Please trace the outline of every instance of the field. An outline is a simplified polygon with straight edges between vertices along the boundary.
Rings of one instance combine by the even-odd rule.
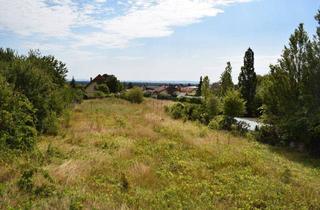
[[[201,124],[170,119],[164,112],[163,106],[171,102],[148,100],[138,105],[119,99],[110,98],[98,100],[88,100],[75,107],[61,119],[61,127],[58,136],[40,136],[36,152],[18,155],[9,153],[0,154],[0,209],[18,208],[29,209],[178,209],[320,209],[320,162],[298,153],[257,143],[250,138],[234,137],[230,133],[209,130]]]

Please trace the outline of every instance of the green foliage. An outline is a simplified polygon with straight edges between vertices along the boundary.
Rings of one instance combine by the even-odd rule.
[[[206,101],[210,94],[210,81],[208,76],[205,76],[202,82],[201,89],[201,96],[203,96],[205,101]]]
[[[32,193],[33,187],[33,179],[32,179],[34,174],[34,170],[32,169],[30,170],[24,171],[21,177],[18,182],[18,186],[20,190],[23,190],[30,193],[31,191]]]
[[[320,134],[317,129],[320,124],[320,83],[320,69],[319,30],[319,26],[317,30],[317,35],[314,40],[310,40],[302,24],[301,23],[290,38],[289,45],[285,47],[283,54],[278,64],[271,66],[271,71],[262,94],[263,98],[263,116],[266,122],[273,125],[276,129],[273,129],[271,134],[277,137],[278,144],[284,143],[288,145],[293,142],[297,145],[304,144],[313,154],[320,155],[319,144]],[[319,21],[319,12],[315,19]],[[263,132],[260,137],[266,136]],[[264,141],[270,141],[267,139]]]
[[[179,119],[184,117],[185,113],[184,114],[185,110],[185,105],[182,103],[176,103],[166,109],[167,113],[168,111],[170,115],[173,119]]]
[[[27,149],[31,149],[35,141],[36,130],[42,133],[57,134],[57,122],[58,118],[71,103],[81,102],[82,98],[82,92],[80,89],[72,88],[67,84],[65,79],[67,71],[65,64],[57,60],[52,56],[42,56],[39,51],[30,51],[28,56],[19,56],[13,50],[7,49],[6,50],[0,49],[0,82],[1,89],[0,92],[0,103],[1,111],[0,121],[1,143],[5,142],[10,148]]]
[[[52,179],[46,171],[37,169],[38,168],[33,168],[24,171],[17,184],[20,190],[30,194],[33,194],[37,196],[43,197],[47,197],[52,196],[55,190],[55,186],[53,185],[53,181]],[[34,182],[36,178],[37,182]]]
[[[104,82],[107,86],[111,94],[112,93],[117,93],[124,89],[122,83],[113,75],[104,74],[103,76],[105,80]]]
[[[222,115],[218,115],[212,119],[208,125],[209,128],[215,130],[232,130],[232,128],[236,129],[238,127],[234,127],[237,125],[237,121],[232,117],[230,117]]]
[[[224,96],[227,92],[229,90],[234,88],[234,85],[232,79],[232,74],[231,76],[232,71],[232,67],[230,62],[227,62],[227,65],[224,72],[222,74],[220,80],[221,84],[220,89],[220,95]]]
[[[215,117],[211,120],[210,121],[208,125],[209,128],[213,130],[217,130],[221,129],[221,125],[220,127],[221,124],[222,118],[223,120],[222,116],[217,116]]]
[[[226,95],[223,99],[223,111],[224,115],[232,117],[241,116],[245,113],[245,102],[241,97],[239,92],[235,90],[229,90],[226,94]]]
[[[196,96],[201,96],[202,91],[201,90],[203,82],[202,80],[202,76],[201,75],[200,79],[196,93]]]
[[[0,146],[7,146],[11,148],[18,149],[22,149],[26,150],[31,149],[34,145],[37,132],[36,133],[34,115],[35,111],[32,105],[27,98],[22,95],[18,93],[14,93],[11,87],[7,83],[0,74],[0,139]]]
[[[175,119],[182,119],[187,120],[198,121],[207,125],[210,119],[205,106],[204,105],[185,103],[180,103],[180,102],[174,104],[169,107],[166,108],[167,114],[168,112],[170,116]]]
[[[205,105],[206,105],[207,112],[209,116],[210,119],[214,117],[215,116],[220,113],[220,102],[218,98],[213,94],[210,94],[207,100]]]
[[[143,101],[143,93],[142,89],[138,87],[134,87],[134,88],[128,90],[125,94],[125,98],[129,101],[133,103],[142,103]]]
[[[280,144],[278,135],[275,127],[273,126],[261,126],[260,129],[255,132],[255,136],[256,140],[261,141],[259,142],[267,143],[273,145],[278,145]]]
[[[240,90],[242,98],[246,101],[246,113],[248,116],[252,116],[256,113],[255,100],[256,89],[257,81],[256,75],[254,67],[254,53],[250,48],[246,51],[244,59],[244,65],[241,69],[238,80],[239,80],[239,83],[238,83]]]
[[[197,104],[202,104],[203,100],[202,101],[201,97],[181,97],[177,98],[177,101],[182,102],[192,103]]]

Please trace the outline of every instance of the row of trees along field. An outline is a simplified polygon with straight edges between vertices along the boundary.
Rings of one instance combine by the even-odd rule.
[[[236,130],[237,132],[246,130],[245,125],[236,122],[233,117],[237,116],[258,117],[263,121],[265,125],[255,132],[257,139],[261,141],[275,145],[287,145],[308,151],[314,155],[320,155],[320,10],[315,18],[319,25],[314,36],[310,38],[301,23],[291,36],[289,40],[289,45],[284,48],[283,53],[277,64],[270,66],[270,72],[266,75],[262,76],[256,75],[254,67],[254,52],[249,48],[246,52],[244,58],[244,63],[238,78],[238,85],[233,84],[231,75],[232,67],[229,61],[225,70],[222,74],[219,85],[211,85],[208,77],[201,77],[197,94],[203,96],[203,100],[202,104],[198,104],[179,103],[165,109],[175,118],[182,118],[192,120],[196,120],[208,124],[210,128],[219,129]]]
[[[81,90],[69,86],[66,81],[67,70],[66,65],[52,56],[43,56],[37,51],[30,51],[27,56],[19,55],[14,51],[10,49],[4,49],[0,48],[0,149],[10,148],[14,149],[27,150],[32,149],[35,144],[36,138],[38,134],[56,134],[58,127],[58,117],[64,114],[67,107],[74,103],[82,101],[82,94]]]

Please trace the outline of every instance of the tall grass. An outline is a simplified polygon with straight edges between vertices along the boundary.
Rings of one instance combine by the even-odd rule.
[[[76,106],[71,114],[66,114],[57,137],[48,136],[42,137],[37,146],[38,150],[29,155],[2,154],[0,160],[0,209],[19,208],[50,209],[209,209],[314,209],[320,209],[320,178],[319,162],[300,154],[286,151],[280,148],[266,146],[245,138],[236,137],[224,132],[210,130],[195,122],[184,122],[180,120],[173,120],[164,113],[164,107],[168,102],[148,99],[141,104],[132,104],[121,99],[109,98],[100,100],[90,100]],[[27,192],[18,187],[27,170],[36,168],[37,173],[27,179],[27,183],[40,187],[43,185],[51,187],[43,189],[42,197],[33,190]]]

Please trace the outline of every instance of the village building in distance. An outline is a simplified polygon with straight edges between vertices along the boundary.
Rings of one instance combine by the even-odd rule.
[[[100,85],[105,84],[109,86],[110,78],[116,78],[114,75],[102,74],[104,75],[98,74],[94,79],[90,78],[90,82],[86,85],[84,89],[86,98],[100,98],[105,96],[110,93],[114,93],[122,91],[125,91],[125,89],[129,89],[135,86],[140,87],[143,91],[145,97],[150,97],[160,99],[168,99],[191,98],[202,98],[199,96],[197,96],[197,92],[198,86],[195,84],[190,84],[176,83],[178,84],[170,83],[171,84],[165,83],[137,82],[131,83],[133,82],[125,82],[121,83],[122,88],[118,88],[116,92],[113,88],[108,87],[109,91],[104,91],[105,87],[103,89]],[[116,80],[120,83],[117,79]]]

